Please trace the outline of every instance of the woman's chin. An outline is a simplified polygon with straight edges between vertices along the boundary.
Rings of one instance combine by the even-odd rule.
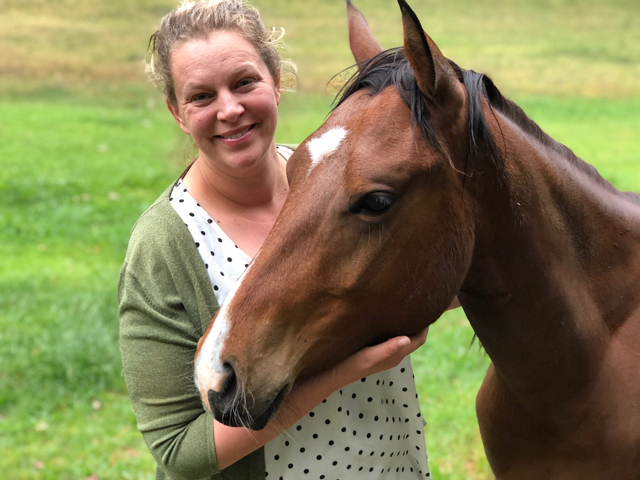
[[[246,177],[256,173],[266,165],[266,159],[269,157],[268,152],[255,148],[251,148],[235,153],[226,153],[222,155],[217,155],[214,159],[212,163],[221,167],[231,175],[237,177]],[[277,155],[276,151],[273,152]]]

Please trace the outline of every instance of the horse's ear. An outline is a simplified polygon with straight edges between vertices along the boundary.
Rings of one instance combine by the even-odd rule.
[[[424,31],[416,15],[405,0],[398,0],[401,9],[404,29],[404,46],[405,54],[413,69],[420,90],[432,98],[438,100],[459,98],[461,90],[460,83],[456,74],[448,61],[434,42]]]
[[[349,32],[349,40],[352,53],[357,63],[363,62],[372,58],[383,50],[373,35],[365,18],[359,10],[353,6],[350,0],[347,1]]]

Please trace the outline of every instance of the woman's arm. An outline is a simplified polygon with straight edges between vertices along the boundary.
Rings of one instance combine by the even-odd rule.
[[[375,346],[365,348],[345,360],[329,371],[323,372],[296,386],[284,401],[282,406],[275,418],[267,427],[259,431],[252,431],[245,428],[229,427],[214,420],[214,437],[218,467],[224,469],[270,441],[296,422],[335,391],[362,378],[397,366],[403,358],[425,343],[428,329],[413,337],[397,337]]]

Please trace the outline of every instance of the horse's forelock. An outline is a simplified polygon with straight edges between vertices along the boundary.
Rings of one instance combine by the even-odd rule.
[[[419,89],[411,67],[402,48],[394,48],[382,52],[369,60],[358,65],[357,71],[350,77],[337,95],[334,102],[333,111],[337,108],[356,92],[366,88],[373,97],[389,86],[395,86],[404,102],[410,110],[414,129],[418,128],[422,137],[427,141],[433,144],[437,143],[431,120],[431,115],[429,106],[433,101]]]

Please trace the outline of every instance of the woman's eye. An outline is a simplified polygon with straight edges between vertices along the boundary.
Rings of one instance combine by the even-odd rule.
[[[255,79],[251,78],[246,78],[241,80],[240,80],[237,85],[238,88],[244,87],[253,84],[255,81]]]
[[[208,94],[203,93],[201,94],[197,94],[192,97],[192,101],[197,102],[206,100],[210,98],[210,95]]]
[[[369,216],[377,216],[383,214],[391,207],[395,200],[395,197],[387,193],[379,192],[373,192],[363,196],[350,207],[350,212],[353,213],[363,214]]]

